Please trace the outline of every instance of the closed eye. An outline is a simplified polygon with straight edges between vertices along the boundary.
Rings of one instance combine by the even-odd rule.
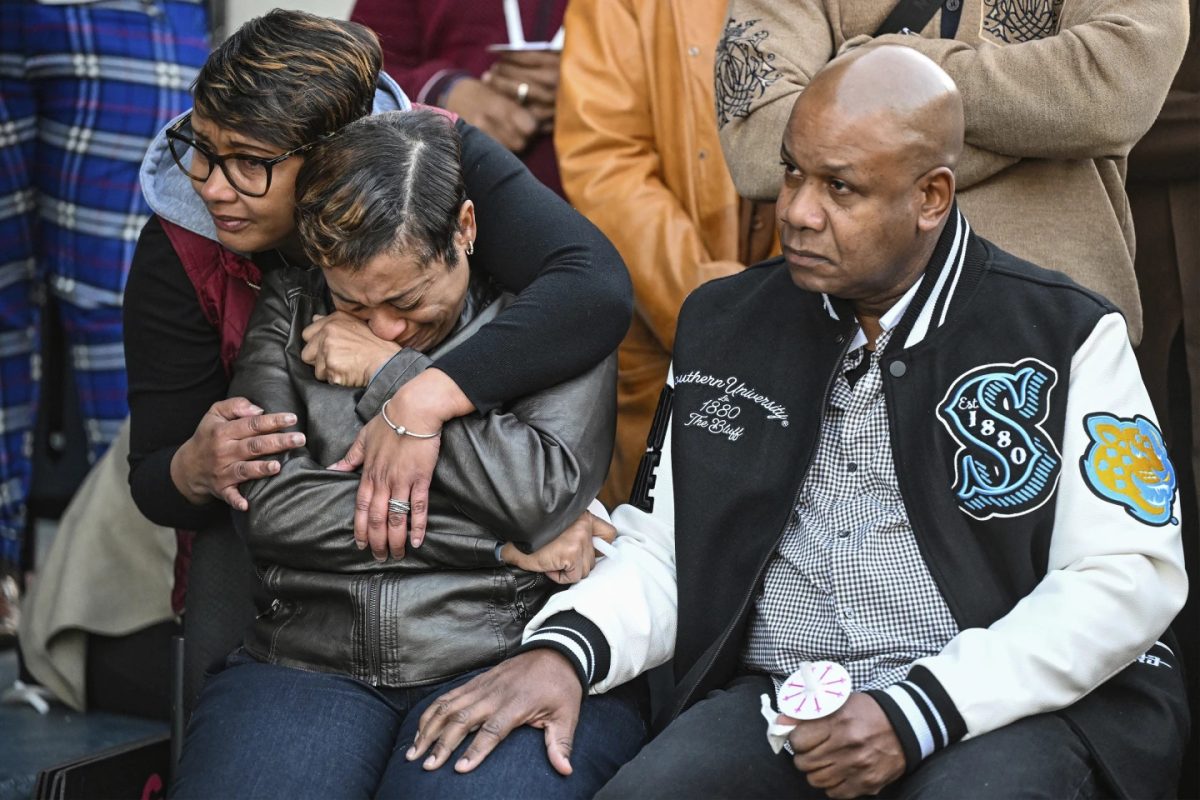
[[[334,299],[335,309],[354,315],[363,311],[365,307],[361,304],[349,302],[335,296]]]

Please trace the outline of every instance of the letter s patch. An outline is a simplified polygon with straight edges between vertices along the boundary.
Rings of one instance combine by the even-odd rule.
[[[1040,360],[1029,358],[1013,364],[988,364],[965,373],[953,382],[937,409],[939,419],[960,447],[955,456],[955,478],[953,489],[963,512],[982,521],[994,516],[1009,517],[1023,515],[1043,505],[1056,488],[1062,457],[1051,437],[1040,426],[1048,417],[1050,393],[1057,381],[1057,371]]]

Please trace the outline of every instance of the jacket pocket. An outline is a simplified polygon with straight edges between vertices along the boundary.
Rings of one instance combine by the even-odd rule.
[[[514,621],[524,624],[540,610],[556,586],[541,573],[527,572],[522,570],[504,569],[510,594],[510,602]]]

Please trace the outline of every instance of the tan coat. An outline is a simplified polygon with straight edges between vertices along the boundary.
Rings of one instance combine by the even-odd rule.
[[[125,636],[150,626],[175,619],[171,603],[176,545],[174,531],[154,525],[134,505],[128,480],[129,422],[127,418],[111,446],[90,471],[64,513],[48,554],[24,600],[19,637],[23,658],[30,674],[68,707],[82,712],[88,706],[86,671],[88,634],[112,637]]]
[[[742,208],[722,156],[714,116],[713,72],[714,52],[724,22],[725,0],[572,0],[564,20],[566,34],[554,137],[567,198],[612,240],[629,268],[635,292],[635,318],[619,352],[617,447],[603,498],[608,505],[627,499],[669,365],[679,307],[689,292],[705,281],[737,272],[747,262],[769,255],[773,228],[770,207]]]
[[[782,132],[795,98],[813,75],[836,54],[853,46],[890,43],[913,47],[939,63],[958,84],[965,104],[967,149],[957,171],[960,204],[977,232],[1025,259],[1066,273],[1115,302],[1124,310],[1133,342],[1141,338],[1142,320],[1133,268],[1134,231],[1123,185],[1127,153],[1154,121],[1182,58],[1188,31],[1188,0],[1047,0],[1012,4],[1003,0],[963,0],[956,39],[939,39],[941,11],[918,36],[896,34],[870,39],[897,0],[732,0],[717,71],[718,108],[722,118],[721,140],[737,186],[748,197],[774,197],[781,179],[778,155]]]

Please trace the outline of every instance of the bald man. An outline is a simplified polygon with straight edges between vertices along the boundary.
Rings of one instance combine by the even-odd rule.
[[[550,751],[568,752],[581,687],[604,692],[673,654],[675,686],[657,721],[666,728],[602,790],[601,797],[1023,797],[1162,796],[1172,791],[1187,725],[1180,669],[1164,632],[1186,596],[1173,472],[1116,307],[1067,278],[1016,258],[975,235],[955,204],[955,166],[963,145],[963,112],[958,90],[939,66],[910,48],[881,47],[840,57],[817,75],[795,104],[780,146],[782,184],[776,209],[784,256],[699,288],[682,307],[670,379],[634,499],[614,512],[617,554],[602,560],[587,580],[556,596],[530,625],[525,652],[436,703],[423,719],[414,753],[435,769],[470,729],[481,729],[455,769],[473,770],[513,725],[544,726]],[[804,662],[835,661],[847,669],[855,690],[833,715],[805,722],[777,716],[776,724],[795,724],[784,752],[771,750],[761,707]]]

